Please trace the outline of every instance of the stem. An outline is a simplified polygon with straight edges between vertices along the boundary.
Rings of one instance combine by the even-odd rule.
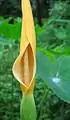
[[[41,116],[42,111],[43,103],[46,97],[46,101],[47,100],[50,89],[47,90],[47,88],[44,92],[44,94],[42,98],[40,99],[42,99],[39,105],[40,105],[40,109],[39,108],[38,115],[40,110],[40,116]],[[42,118],[39,117],[38,119],[40,120]]]
[[[42,26],[42,23],[41,19],[42,17],[41,12],[42,14],[41,9],[42,9],[41,6],[41,1],[40,0],[36,0],[36,4],[37,12],[37,17],[39,25]]]
[[[61,106],[60,113],[61,111],[61,120],[64,120],[64,101],[62,101]]]
[[[33,94],[27,95],[23,94],[23,95],[20,108],[20,120],[36,120],[36,108],[34,100]]]

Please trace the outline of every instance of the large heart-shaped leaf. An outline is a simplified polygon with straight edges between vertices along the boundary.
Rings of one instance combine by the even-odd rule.
[[[55,61],[53,61],[48,57],[49,56],[44,53],[46,52],[40,51],[38,49],[37,54],[37,71],[36,75],[40,77],[44,80],[45,80],[46,84],[55,92],[57,96],[61,98],[61,99],[65,101],[70,102],[70,56],[65,55],[59,56],[61,57],[57,57],[56,56]]]

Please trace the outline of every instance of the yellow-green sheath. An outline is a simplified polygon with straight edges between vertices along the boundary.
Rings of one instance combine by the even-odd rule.
[[[34,99],[33,94],[25,95],[24,93],[23,95],[20,108],[20,120],[36,120],[36,108]]]

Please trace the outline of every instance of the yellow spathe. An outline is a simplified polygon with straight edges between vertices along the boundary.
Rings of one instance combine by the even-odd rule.
[[[36,41],[35,32],[33,19],[32,12],[30,4],[30,0],[22,0],[22,30],[21,34],[20,49],[20,53],[13,66],[13,73],[16,79],[20,82],[22,90],[25,94],[28,94],[33,93],[34,84],[34,80],[36,69]]]

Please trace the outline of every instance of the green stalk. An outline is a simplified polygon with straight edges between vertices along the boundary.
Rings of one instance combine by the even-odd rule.
[[[36,120],[36,108],[34,100],[33,94],[25,95],[24,93],[23,95],[20,108],[20,120]]]

